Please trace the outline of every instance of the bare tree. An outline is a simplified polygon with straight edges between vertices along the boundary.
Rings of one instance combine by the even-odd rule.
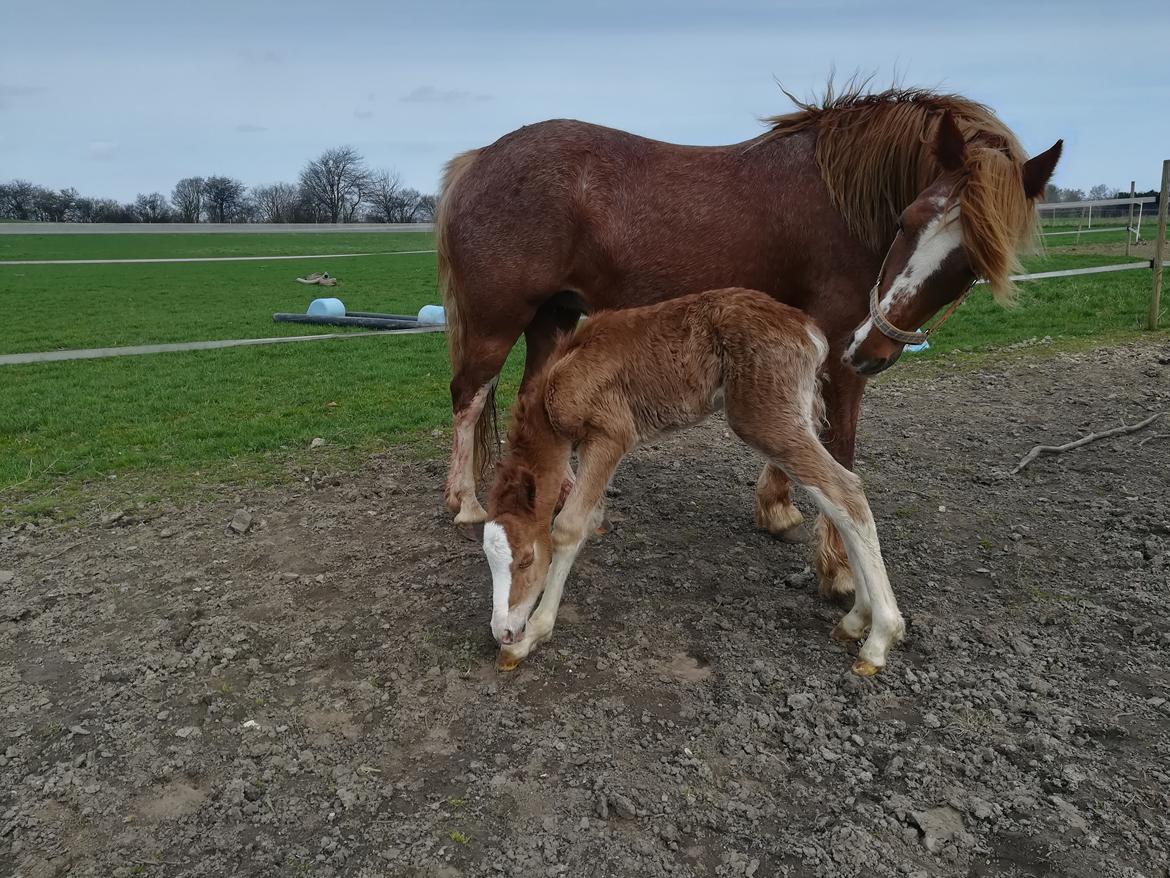
[[[30,220],[34,218],[35,202],[37,187],[28,181],[20,180],[13,180],[0,188],[0,212],[5,218],[17,220]]]
[[[277,183],[272,185],[254,187],[250,192],[257,208],[258,221],[268,223],[295,223],[299,194],[297,187],[288,183]]]
[[[415,219],[416,222],[434,222],[437,205],[437,196],[433,194],[425,194],[420,197],[417,211]]]
[[[399,175],[395,172],[384,170],[372,175],[367,201],[371,207],[367,217],[370,221],[392,223],[407,223],[415,221],[423,196],[415,189],[402,186]]]
[[[64,189],[56,191],[39,186],[34,186],[32,199],[33,203],[33,216],[37,221],[48,222],[64,222],[68,219],[76,200],[76,191],[71,189]]]
[[[204,178],[200,177],[191,177],[180,180],[176,185],[172,193],[171,200],[181,222],[194,223],[200,222],[203,214]]]
[[[169,222],[171,218],[171,210],[166,198],[163,194],[156,192],[149,194],[138,194],[134,204],[134,212],[140,222],[151,223]]]
[[[243,204],[245,187],[242,182],[226,176],[212,176],[204,179],[203,194],[206,205],[206,211],[209,221],[223,223],[236,220]]]
[[[328,150],[307,164],[300,174],[300,183],[303,195],[327,217],[329,222],[352,222],[360,206],[367,197],[371,178],[363,158],[353,147],[344,146]]]
[[[1111,187],[1106,184],[1098,184],[1090,188],[1088,198],[1092,200],[1098,200],[1109,199],[1114,198],[1118,191],[1115,187]]]

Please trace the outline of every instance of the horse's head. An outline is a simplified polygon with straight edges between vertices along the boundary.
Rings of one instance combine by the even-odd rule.
[[[536,481],[532,471],[524,467],[514,467],[501,472],[491,500],[492,517],[484,526],[483,548],[492,574],[493,604],[491,627],[494,638],[501,644],[517,643],[522,639],[527,620],[543,590],[552,554],[550,523],[540,521],[536,511]]]
[[[1041,196],[1061,154],[1062,142],[1020,165],[994,147],[969,145],[949,112],[940,119],[933,152],[941,172],[900,215],[896,232],[869,298],[869,317],[854,330],[843,359],[861,375],[875,375],[895,363],[906,345],[924,342],[926,334],[915,330],[947,305],[957,305],[978,278],[988,280],[997,296],[1006,297],[1012,291],[1009,275],[1018,248],[1026,243],[1034,227],[1034,201]]]

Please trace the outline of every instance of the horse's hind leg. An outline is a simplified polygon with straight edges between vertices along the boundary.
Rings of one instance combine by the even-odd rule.
[[[555,348],[558,334],[571,333],[576,327],[581,315],[580,311],[561,306],[550,300],[540,307],[525,330],[525,366],[521,386],[526,386],[544,367]],[[562,508],[573,486],[575,478],[571,465],[567,462],[557,506],[558,511]]]
[[[494,387],[507,356],[519,335],[519,325],[513,337],[479,337],[469,334],[461,361],[451,381],[451,391],[453,411],[453,443],[445,494],[447,508],[456,515],[455,521],[458,525],[486,521],[486,513],[476,497],[476,440],[477,424],[487,404],[494,404]]]
[[[803,541],[803,535],[800,526],[804,520],[802,513],[791,501],[789,479],[781,470],[768,461],[764,466],[757,482],[755,501],[755,523],[758,528],[787,540],[795,542]]]

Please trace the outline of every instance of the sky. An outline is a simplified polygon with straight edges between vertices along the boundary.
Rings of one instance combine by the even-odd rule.
[[[814,94],[831,74],[873,73],[877,84],[901,83],[957,92],[991,105],[1033,154],[1064,138],[1066,150],[1053,182],[1064,187],[1158,187],[1161,160],[1170,157],[1170,1],[1150,0],[1126,2],[919,2],[620,0],[506,0],[405,2],[353,0],[149,0],[0,0],[0,181],[21,177],[54,188],[74,186],[84,194],[130,200],[139,192],[169,192],[182,176],[227,174],[252,185],[294,180],[306,161],[332,145],[353,144],[373,168],[398,170],[405,184],[435,192],[443,165],[453,154],[488,143],[524,124],[551,118],[578,118],[677,143],[716,144],[743,141],[761,132],[760,118],[790,108],[777,83],[804,98]]]

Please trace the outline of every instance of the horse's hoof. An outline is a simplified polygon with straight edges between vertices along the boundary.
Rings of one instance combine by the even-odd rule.
[[[520,659],[510,653],[501,650],[497,656],[496,667],[497,671],[505,673],[510,672],[516,669],[520,663]]]
[[[830,631],[830,637],[837,642],[846,643],[851,643],[856,642],[862,639],[864,632],[851,633],[839,623]]]
[[[880,671],[879,667],[866,660],[858,659],[852,666],[853,673],[862,677],[872,677]]]
[[[460,524],[456,523],[455,528],[456,532],[466,540],[478,543],[482,542],[484,529],[483,524]]]
[[[778,537],[781,541],[794,544],[811,544],[814,538],[812,528],[805,522],[773,534]]]

